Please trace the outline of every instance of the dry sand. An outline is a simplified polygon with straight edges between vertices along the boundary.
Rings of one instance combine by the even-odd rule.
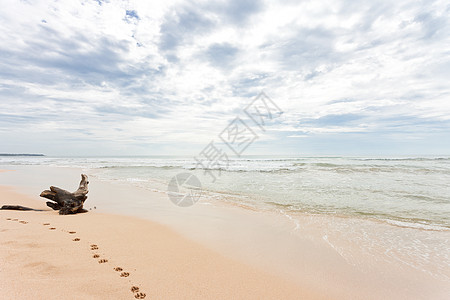
[[[145,295],[145,299],[317,299],[322,298],[303,287],[254,267],[221,255],[203,246],[185,238],[167,227],[145,220],[123,216],[101,214],[93,211],[85,214],[62,216],[46,207],[44,201],[33,199],[16,192],[13,188],[2,186],[0,190],[0,205],[9,204],[19,204],[44,211],[16,211],[0,210],[0,294],[2,299],[132,299]],[[132,292],[132,287],[136,287],[140,290]]]

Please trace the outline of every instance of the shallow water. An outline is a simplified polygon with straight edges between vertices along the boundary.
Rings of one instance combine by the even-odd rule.
[[[189,172],[197,176],[200,180],[204,191],[202,201],[212,203],[218,200],[245,205],[256,209],[277,211],[281,208],[286,214],[298,212],[352,216],[364,218],[373,218],[402,226],[432,230],[450,230],[450,157],[376,158],[350,157],[248,157],[229,160],[228,167],[222,164],[207,170],[196,168],[197,161],[190,157],[0,157],[0,165],[44,165],[64,167],[82,167],[102,180],[127,183],[153,190],[167,191],[167,185],[172,177],[183,172]],[[213,175],[216,179],[213,183]]]

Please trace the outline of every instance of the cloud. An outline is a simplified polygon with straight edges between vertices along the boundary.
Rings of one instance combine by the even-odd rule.
[[[136,11],[134,10],[126,10],[125,17],[128,22],[129,22],[134,19],[135,20],[137,21],[140,20],[140,19]]]
[[[227,43],[222,44],[214,44],[209,47],[206,52],[206,56],[211,64],[216,67],[223,68],[228,68],[233,67],[232,64],[236,57],[239,51],[237,48]]]
[[[267,130],[253,146],[259,151],[271,153],[307,151],[331,153],[333,148],[345,152],[345,147],[337,144],[341,138],[351,147],[372,138],[375,142],[360,149],[387,151],[386,140],[398,138],[413,141],[408,147],[399,147],[399,151],[436,149],[449,151],[448,145],[439,142],[449,138],[450,126],[450,57],[450,6],[444,1],[332,1],[297,2],[293,1],[199,1],[194,4],[186,1],[139,1],[127,2],[105,1],[49,1],[19,2],[7,0],[2,6],[0,28],[2,39],[0,46],[0,124],[1,152],[43,152],[51,154],[138,154],[195,153],[213,140],[263,89],[284,112],[280,119],[267,125]],[[39,142],[37,135],[47,142]]]
[[[251,16],[259,12],[264,9],[263,1],[255,0],[231,0],[227,1],[208,3],[205,7],[205,9],[215,12],[222,20],[229,23],[234,26],[241,26],[245,24]]]
[[[167,13],[160,27],[160,31],[161,35],[160,39],[159,48],[163,51],[167,51],[176,50],[177,47],[186,43],[191,43],[193,38],[197,35],[205,33],[213,29],[214,25],[214,21],[209,18],[199,9],[194,6],[191,7],[187,6],[180,6],[182,7],[177,7]]]

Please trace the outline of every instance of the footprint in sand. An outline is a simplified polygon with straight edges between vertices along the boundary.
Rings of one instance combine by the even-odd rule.
[[[146,295],[145,293],[140,293],[140,292],[134,295],[136,296],[133,296],[137,299],[143,299],[147,296]]]
[[[43,223],[44,226],[46,226],[50,225],[50,223]]]
[[[71,234],[75,234],[77,232],[75,231],[70,231],[67,233]]]
[[[99,263],[102,264],[100,263],[105,263],[109,261],[106,259],[101,259],[97,262]]]
[[[55,230],[57,228],[52,227],[50,228],[48,229],[50,230]]]
[[[18,221],[18,219],[12,219],[12,221]]]
[[[127,272],[122,272],[120,275],[120,277],[128,277],[130,274]]]
[[[23,224],[27,224],[29,222],[25,221],[21,221],[23,220],[19,221],[19,223]]]
[[[6,218],[6,220],[11,220],[11,218]]]
[[[76,238],[74,239],[72,240],[74,241],[80,241],[80,238]]]
[[[135,286],[132,286],[131,288],[131,292],[135,293],[139,292],[139,287]]]
[[[119,272],[124,270],[120,267],[116,267],[115,269],[114,267],[114,270]]]
[[[99,258],[101,256],[97,254],[95,254],[94,253],[93,258]]]
[[[98,250],[98,246],[94,244],[92,244],[91,246],[90,244],[91,250]]]

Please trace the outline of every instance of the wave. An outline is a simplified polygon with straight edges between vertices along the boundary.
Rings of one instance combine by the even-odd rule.
[[[335,210],[323,207],[313,207],[305,205],[301,207],[297,205],[286,203],[281,203],[273,201],[265,201],[265,203],[276,209],[281,208],[284,215],[294,215],[298,213],[305,214],[330,215],[344,217],[352,217],[368,219],[380,222],[384,222],[392,225],[406,228],[426,230],[427,231],[450,231],[450,224],[443,222],[435,222],[428,220],[416,218],[404,218],[380,212],[368,212],[351,210],[340,210],[342,209]]]
[[[218,170],[228,172],[251,172],[274,173],[310,171],[316,169],[320,171],[332,171],[344,173],[361,172],[419,172],[423,173],[430,172],[441,172],[446,173],[450,171],[449,157],[437,157],[429,158],[425,157],[407,158],[365,158],[351,157],[347,158],[343,157],[291,157],[281,158],[277,157],[267,158],[256,157],[254,158],[230,158],[227,167],[223,164],[216,167],[206,168],[204,170]],[[195,170],[197,166],[197,161],[193,158],[154,158],[130,157],[126,158],[120,157],[113,157],[109,158],[101,157],[96,158],[66,157],[34,157],[30,158],[0,158],[0,165],[46,165],[66,167],[98,168],[103,169],[136,168],[157,168],[167,170],[178,169]],[[426,162],[431,162],[427,166]],[[198,169],[202,169],[200,164]],[[445,162],[440,164],[436,162]]]
[[[138,169],[153,168],[164,169],[168,170],[184,168],[183,166],[175,165],[166,165],[162,166],[148,165],[114,165],[110,166],[101,166],[96,168],[101,169]]]
[[[265,203],[271,205],[279,207],[288,208],[292,208],[294,205],[293,204],[281,203],[270,201],[265,201]]]
[[[415,222],[405,221],[390,219],[386,219],[382,221],[384,221],[389,224],[400,227],[408,228],[425,230],[430,231],[450,231],[450,226],[423,223]]]
[[[413,158],[347,158],[351,160],[364,161],[450,161],[450,157],[436,157],[430,158],[420,157],[417,157]]]

